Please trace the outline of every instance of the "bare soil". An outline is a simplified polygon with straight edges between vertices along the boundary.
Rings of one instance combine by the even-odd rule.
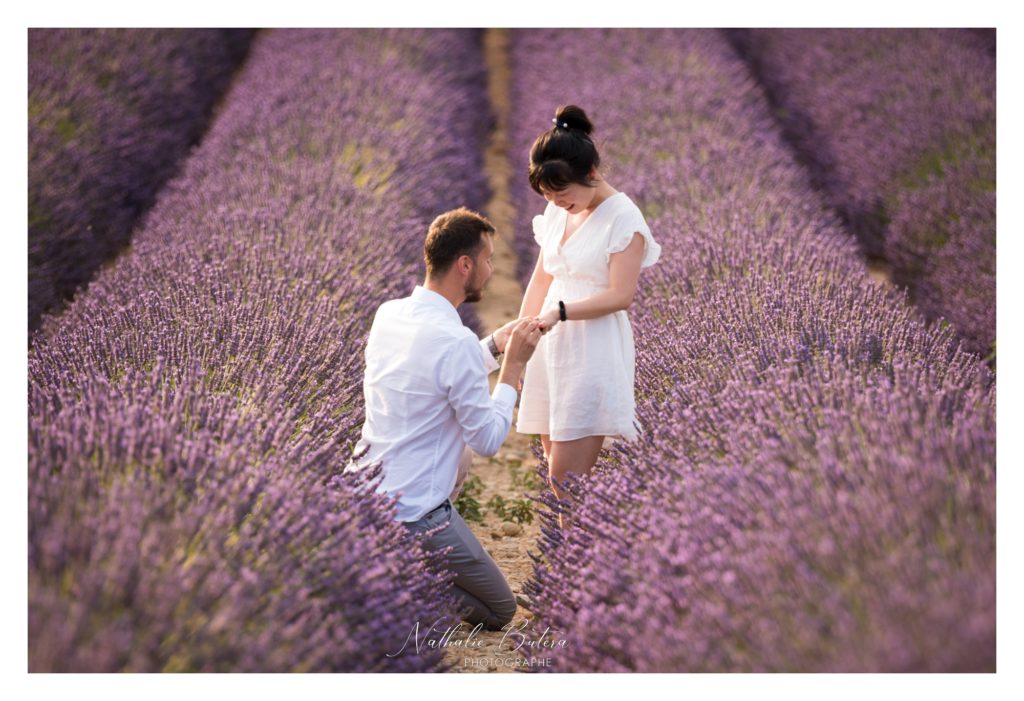
[[[485,169],[493,195],[483,212],[496,227],[498,234],[495,241],[495,270],[476,309],[484,330],[488,333],[518,316],[523,290],[516,277],[516,257],[510,245],[516,213],[511,203],[508,184],[513,175],[508,152],[507,121],[510,108],[508,96],[509,70],[507,55],[507,29],[488,29],[485,33],[485,57],[488,65],[490,98],[496,118],[496,125],[485,156]],[[513,469],[523,474],[532,471],[535,463],[530,446],[530,437],[516,432],[514,426],[502,448],[491,458],[475,457],[470,475],[479,477],[483,484],[483,493],[476,497],[484,514],[484,523],[467,521],[472,531],[506,576],[513,591],[518,595],[533,572],[533,562],[526,550],[538,554],[539,521],[521,524],[519,533],[506,535],[502,529],[504,521],[484,505],[497,494],[507,501],[525,497],[528,491],[513,480]],[[520,670],[513,661],[522,656],[513,649],[519,640],[517,632],[475,630],[468,624],[464,624],[451,637],[452,644],[447,647],[446,658],[456,672],[507,672]],[[516,629],[526,627],[532,631],[532,614],[521,606],[510,626]],[[491,375],[492,389],[498,373]]]

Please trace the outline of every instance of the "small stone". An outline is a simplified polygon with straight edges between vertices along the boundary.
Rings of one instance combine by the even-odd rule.
[[[504,535],[510,536],[514,536],[519,534],[522,530],[521,526],[518,524],[510,522],[503,522],[501,525],[501,530]]]
[[[503,534],[499,531],[495,530],[490,532],[493,539],[500,540],[503,536]]]

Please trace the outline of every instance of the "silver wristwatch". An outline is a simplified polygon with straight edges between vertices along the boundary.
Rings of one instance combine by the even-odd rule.
[[[487,337],[487,345],[490,352],[493,358],[497,359],[502,353],[498,349],[493,337],[493,333]]]

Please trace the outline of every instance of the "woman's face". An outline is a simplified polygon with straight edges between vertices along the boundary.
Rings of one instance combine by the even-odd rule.
[[[570,214],[576,214],[590,207],[597,195],[597,187],[593,187],[572,183],[563,190],[553,191],[540,187],[545,200],[552,202],[557,206],[567,210]]]

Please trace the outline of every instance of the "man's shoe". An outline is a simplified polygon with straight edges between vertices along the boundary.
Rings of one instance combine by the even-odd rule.
[[[530,612],[534,612],[534,603],[527,595],[523,594],[516,594],[515,598],[518,605]]]

